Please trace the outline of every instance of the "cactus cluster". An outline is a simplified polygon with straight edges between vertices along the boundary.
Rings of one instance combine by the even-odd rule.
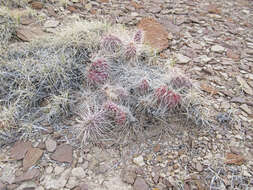
[[[135,61],[137,57],[137,51],[136,47],[134,43],[129,43],[126,47],[123,53],[124,57],[127,61]]]
[[[112,53],[114,52],[118,52],[121,48],[123,44],[121,40],[117,37],[113,35],[110,34],[110,35],[105,36],[102,41],[101,43],[101,47],[105,50]]]
[[[143,95],[147,94],[150,89],[150,86],[147,80],[145,79],[143,79],[139,84],[138,89],[140,94]]]
[[[81,139],[82,143],[86,143],[86,141],[91,140],[94,142],[98,142],[100,138],[103,138],[109,130],[109,126],[106,119],[104,109],[103,109],[99,107],[95,107],[94,105],[86,104],[81,106],[76,114],[78,115],[77,119],[76,119],[78,123],[75,127],[79,132],[77,138]]]
[[[134,42],[138,43],[142,43],[143,39],[143,31],[139,30],[134,34],[134,39],[133,37]]]
[[[166,106],[169,109],[175,108],[180,102],[180,95],[177,94],[168,88],[168,86],[161,86],[155,90],[155,99],[158,105]]]
[[[104,84],[108,78],[109,77],[108,70],[109,72],[109,67],[105,60],[103,59],[98,59],[94,61],[93,61],[89,69],[88,70],[88,76],[87,76],[90,83],[94,85]]]
[[[143,31],[139,30],[132,33],[128,32],[116,34],[102,23],[87,23],[83,27],[78,26],[76,33],[72,33],[74,27],[70,29],[71,33],[65,33],[54,39],[45,39],[29,44],[23,48],[16,48],[10,49],[0,57],[4,61],[0,66],[0,106],[7,108],[1,110],[0,124],[6,123],[11,118],[11,122],[15,121],[14,128],[22,129],[29,124],[31,134],[42,129],[46,125],[51,125],[59,129],[60,122],[70,117],[75,119],[78,124],[68,127],[82,143],[102,141],[118,137],[117,132],[123,133],[135,129],[141,129],[144,125],[157,125],[153,123],[146,123],[146,118],[168,120],[171,113],[186,114],[197,123],[203,118],[199,112],[200,108],[195,105],[201,105],[198,98],[192,100],[191,93],[195,88],[189,79],[170,70],[165,71],[159,66],[153,66],[149,64],[154,55],[149,53],[143,43]],[[8,109],[12,104],[16,109]]]
[[[105,109],[106,113],[106,115],[110,118],[114,120],[117,125],[121,125],[125,124],[127,118],[126,117],[126,113],[116,104],[112,102],[106,102],[103,108]]]

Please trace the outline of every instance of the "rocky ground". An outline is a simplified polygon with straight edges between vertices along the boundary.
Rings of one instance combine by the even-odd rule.
[[[83,150],[71,146],[64,136],[53,129],[44,133],[42,138],[25,142],[21,141],[2,147],[0,151],[0,189],[36,190],[51,189],[73,189],[77,190],[96,189],[132,189],[136,190],[193,189],[253,189],[253,69],[253,2],[245,0],[202,1],[198,0],[146,0],[140,1],[108,0],[72,0],[68,1],[51,0],[47,2],[31,1],[29,5],[32,17],[26,16],[26,10],[19,8],[9,10],[15,15],[20,15],[20,25],[16,32],[18,41],[29,41],[42,35],[54,35],[55,31],[60,30],[73,21],[83,19],[106,19],[113,23],[121,23],[129,27],[139,27],[147,30],[149,41],[161,50],[159,59],[175,61],[175,67],[182,69],[189,76],[199,82],[203,94],[211,103],[208,108],[217,121],[217,125],[207,128],[197,128],[193,126],[170,126],[171,132],[166,133],[159,130],[147,130],[141,137],[132,140],[121,146],[101,147],[87,147]],[[150,16],[154,19],[144,19]]]

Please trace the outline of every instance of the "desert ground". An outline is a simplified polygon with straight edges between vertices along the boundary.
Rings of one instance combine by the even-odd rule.
[[[253,1],[246,0],[66,0],[0,0],[0,190],[168,190],[253,190]]]

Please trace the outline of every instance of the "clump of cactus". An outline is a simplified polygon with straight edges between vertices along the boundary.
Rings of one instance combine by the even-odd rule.
[[[124,55],[125,60],[135,62],[133,61],[137,61],[137,48],[135,44],[134,43],[130,43],[124,48],[126,49],[122,51],[124,51],[123,53],[123,57]]]
[[[133,37],[134,42],[138,43],[142,43],[143,39],[143,31],[142,30],[138,30],[134,35],[134,39]]]
[[[161,86],[155,90],[155,95],[154,93],[155,98],[155,102],[159,105],[161,106],[165,106],[168,110],[174,108],[178,105],[179,105],[180,101],[180,95],[179,95],[173,91],[168,88],[168,86]]]
[[[102,107],[105,109],[106,113],[107,116],[114,121],[118,125],[122,125],[126,123],[127,116],[126,115],[126,114],[119,106],[112,102],[106,102],[104,106]]]
[[[109,77],[109,66],[104,59],[98,59],[94,61],[91,64],[90,68],[88,70],[88,76],[87,74],[88,80],[89,82],[94,85],[104,84]]]
[[[77,114],[77,120],[76,118],[77,123],[74,127],[78,134],[77,138],[81,139],[82,143],[87,143],[87,141],[96,143],[97,142],[98,142],[106,136],[110,130],[110,124],[108,120],[106,118],[106,114],[104,109],[98,106],[91,104],[83,104],[80,109],[79,107]]]
[[[121,40],[116,36],[110,34],[110,35],[105,36],[102,41],[101,43],[101,47],[107,51],[113,53],[118,52],[121,48],[123,44]]]
[[[147,53],[143,43],[143,31],[138,31],[130,34],[126,32],[119,37],[112,30],[108,31],[108,26],[102,23],[80,23],[63,34],[59,35],[53,39],[43,39],[26,45],[22,48],[14,48],[10,49],[0,56],[1,61],[0,68],[0,106],[7,108],[4,110],[11,110],[11,105],[15,107],[15,114],[1,114],[0,121],[0,133],[3,123],[14,123],[16,128],[28,126],[34,130],[24,130],[25,131],[41,131],[45,125],[51,125],[59,130],[61,122],[71,117],[76,118],[77,125],[70,126],[82,143],[103,141],[101,140],[115,138],[120,131],[122,136],[130,130],[140,128],[144,125],[158,125],[152,121],[156,119],[168,120],[171,113],[185,114],[197,124],[206,124],[206,119],[201,113],[201,103],[198,98],[192,98],[191,93],[195,90],[195,86],[183,75],[175,75],[174,71],[162,69],[159,65],[149,65],[152,55]],[[91,55],[96,55],[96,59]]]
[[[143,79],[140,83],[138,87],[139,89],[140,94],[142,95],[147,94],[150,88],[150,86],[147,80],[145,79]]]

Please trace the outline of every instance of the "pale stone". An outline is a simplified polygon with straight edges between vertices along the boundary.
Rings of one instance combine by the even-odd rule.
[[[201,163],[199,162],[197,162],[196,165],[196,169],[198,172],[202,172],[203,171],[203,167]]]
[[[1,171],[0,180],[1,182],[5,182],[11,184],[14,182],[15,178],[15,169],[13,165],[9,164],[5,164],[3,167],[3,169]]]
[[[178,61],[177,63],[185,64],[189,62],[190,62],[191,59],[190,58],[185,56],[181,54],[176,54],[176,57]]]
[[[37,190],[37,186],[35,182],[29,181],[30,182],[25,182],[20,185],[20,186],[15,189],[18,190],[22,190],[29,189],[33,189],[33,188]]]
[[[213,59],[211,58],[206,55],[202,55],[198,58],[202,61],[200,62],[207,63]]]
[[[48,20],[44,23],[44,27],[47,28],[54,28],[58,26],[60,22],[56,20]]]
[[[222,139],[222,135],[218,134],[217,135],[216,137],[219,139]]]
[[[72,189],[79,184],[79,182],[76,177],[69,177],[68,181],[66,185],[67,188]]]
[[[245,77],[251,80],[253,80],[253,74],[246,74]]]
[[[77,177],[81,179],[85,177],[86,176],[86,172],[82,169],[84,168],[79,167],[77,168],[73,168],[71,174],[72,172],[72,176]]]
[[[138,165],[142,167],[143,166],[145,165],[144,161],[143,156],[141,156],[141,155],[133,159],[133,162]]]
[[[49,138],[45,143],[47,151],[50,152],[54,152],[56,148],[57,144],[56,141],[53,140]]]
[[[52,173],[53,169],[53,167],[52,166],[48,166],[45,171],[47,174],[48,174]]]
[[[219,45],[215,45],[211,47],[211,51],[215,52],[220,53],[224,52],[225,48]]]
[[[108,178],[107,179],[102,181],[102,184],[107,188],[105,189],[112,190],[132,190],[132,189],[131,185],[126,184],[121,180],[119,175],[118,175]],[[100,190],[101,188],[100,189],[98,188],[97,190]],[[141,188],[140,190],[142,190]]]
[[[253,90],[248,84],[241,76],[237,76],[236,78],[238,83],[240,83],[241,86],[246,93],[250,95],[253,95]]]
[[[250,108],[245,104],[242,104],[240,107],[243,111],[250,115],[252,114],[252,112]]]
[[[83,163],[83,158],[81,157],[78,158],[78,163]]]
[[[93,4],[89,3],[85,5],[85,9],[89,11],[90,9],[91,11],[92,6],[92,5]]]
[[[61,174],[64,170],[65,168],[60,166],[56,166],[54,170],[54,174],[57,175]]]
[[[90,162],[86,161],[82,164],[82,168],[85,170],[88,168],[89,164],[89,163]]]
[[[42,185],[47,189],[59,189],[63,188],[66,184],[68,180],[71,170],[71,168],[67,169],[59,176],[61,177],[55,178],[54,175],[46,175],[41,183],[41,185]]]
[[[131,12],[131,16],[135,17],[139,16],[139,13],[135,12]]]

